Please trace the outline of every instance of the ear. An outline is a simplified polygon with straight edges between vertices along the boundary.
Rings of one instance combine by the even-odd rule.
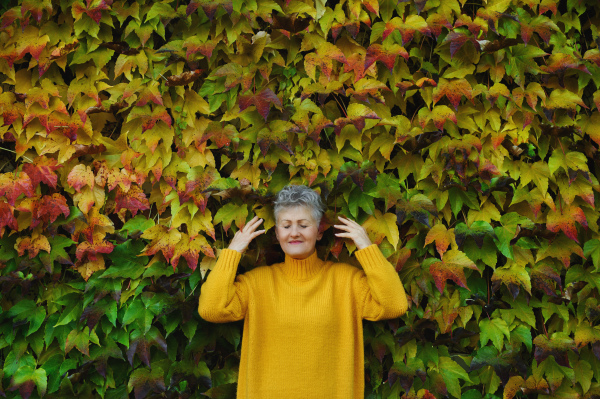
[[[320,232],[317,236],[317,241],[321,240],[321,239],[323,236],[323,232]]]

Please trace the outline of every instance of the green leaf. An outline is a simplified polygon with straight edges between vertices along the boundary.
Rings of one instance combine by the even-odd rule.
[[[124,223],[123,227],[122,227],[121,231],[125,231],[129,234],[140,232],[144,232],[147,229],[155,225],[154,219],[149,219],[144,216],[140,214],[131,219]]]
[[[142,251],[145,246],[144,242],[141,240],[128,240],[122,244],[116,245],[113,250],[107,257],[112,260],[112,265],[106,269],[100,278],[129,278],[136,279],[144,273],[148,257],[144,256],[138,256]]]
[[[449,190],[449,199],[453,215],[456,217],[462,211],[463,205],[467,205],[468,208],[478,211],[480,209],[479,204],[477,193],[471,190],[464,191],[460,189],[452,186]]]
[[[597,272],[600,265],[600,240],[596,239],[592,239],[585,242],[583,249],[585,258],[590,259],[591,257],[593,264]]]
[[[502,350],[504,339],[505,336],[507,340],[510,340],[510,332],[506,323],[503,319],[498,318],[494,318],[490,319],[485,318],[480,321],[479,326],[481,331],[480,334],[480,341],[482,346],[485,346],[490,339],[493,344],[499,351]]]
[[[450,358],[445,356],[439,358],[439,371],[442,376],[447,388],[448,392],[452,395],[457,398],[461,398],[461,391],[459,379],[460,379],[466,382],[471,382],[467,373],[461,366]]]
[[[511,341],[515,341],[517,342],[524,343],[530,353],[532,349],[532,338],[531,331],[529,327],[522,325],[520,325],[511,331]]]

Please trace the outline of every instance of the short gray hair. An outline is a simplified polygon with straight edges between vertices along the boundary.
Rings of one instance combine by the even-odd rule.
[[[280,190],[276,195],[274,202],[274,215],[277,222],[278,215],[283,209],[299,206],[304,206],[308,208],[316,222],[319,224],[324,213],[325,207],[319,194],[310,188],[304,185],[289,185]]]

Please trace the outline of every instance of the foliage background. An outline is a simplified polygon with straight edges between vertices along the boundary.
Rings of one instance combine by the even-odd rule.
[[[594,0],[345,0],[334,2],[303,0],[140,0],[26,0],[3,2],[0,11],[0,342],[0,395],[8,397],[233,397],[239,358],[240,324],[212,325],[200,319],[196,311],[201,282],[234,231],[256,213],[272,228],[270,196],[289,182],[308,184],[320,191],[328,204],[320,255],[352,262],[353,245],[334,239],[330,223],[341,213],[361,221],[398,270],[409,295],[410,309],[400,320],[365,324],[366,398],[600,397],[600,380],[598,184],[600,101],[599,4]],[[243,269],[279,260],[272,233],[258,240],[242,260]]]

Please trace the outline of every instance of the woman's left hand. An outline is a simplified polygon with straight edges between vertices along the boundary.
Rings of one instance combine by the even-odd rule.
[[[372,243],[367,234],[365,229],[360,225],[354,221],[340,216],[338,218],[342,224],[340,225],[334,225],[334,227],[338,229],[344,231],[339,233],[335,233],[335,236],[340,237],[348,238],[352,239],[357,248],[360,250],[372,245]]]

